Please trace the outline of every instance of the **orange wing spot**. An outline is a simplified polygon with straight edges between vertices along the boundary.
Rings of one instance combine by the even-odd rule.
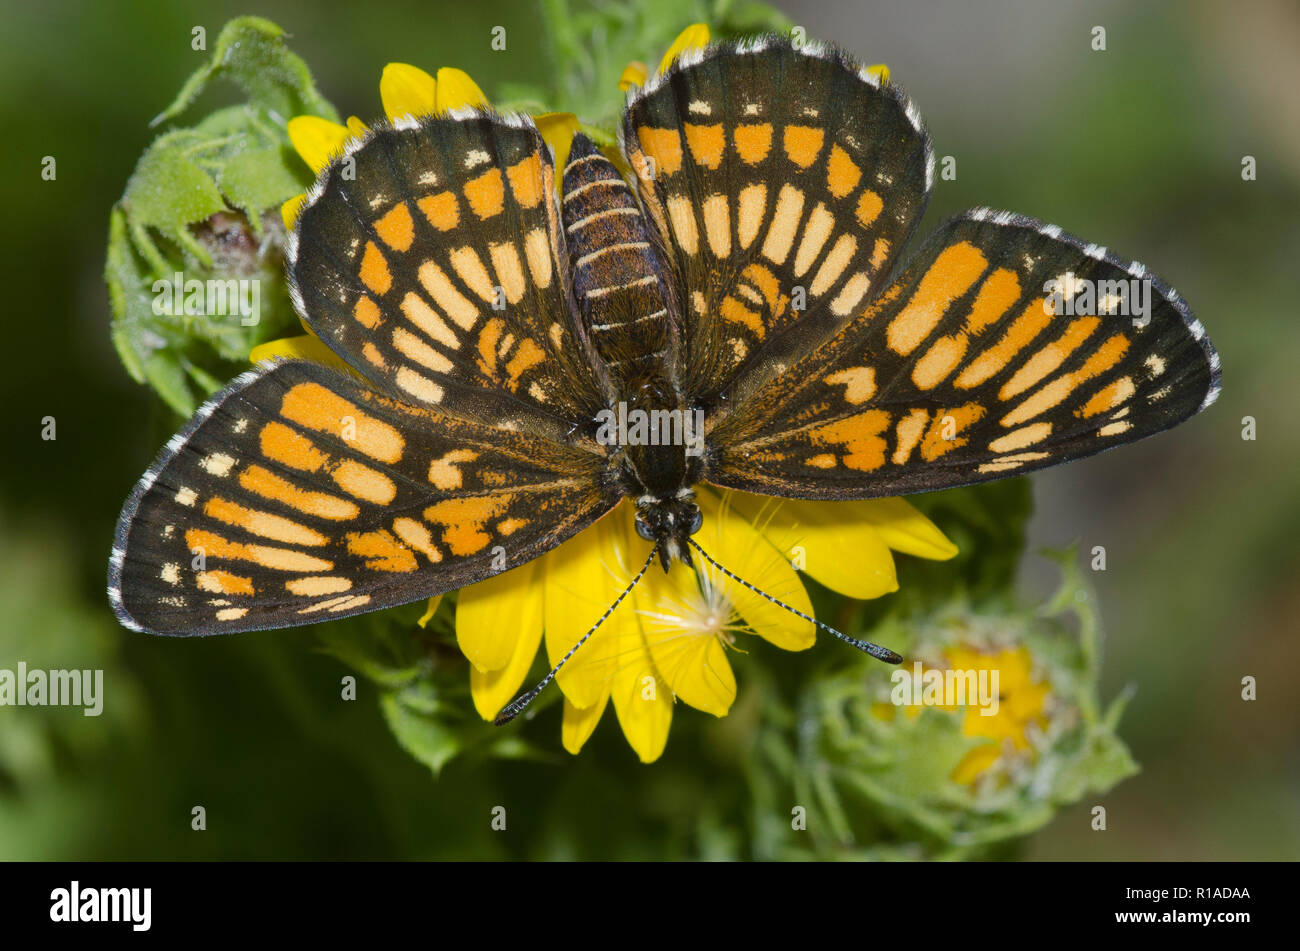
[[[642,126],[637,129],[637,136],[646,154],[652,158],[659,173],[670,175],[680,170],[682,163],[682,146],[680,134],[674,129],[664,129]]]
[[[720,166],[725,145],[725,139],[722,124],[698,125],[687,123],[684,127],[687,142],[695,162],[707,168],[716,170]]]
[[[1008,400],[1022,393],[1059,368],[1068,356],[1081,346],[1100,324],[1100,319],[1094,316],[1077,318],[1070,323],[1063,334],[1056,340],[1038,350],[1002,387],[998,395],[1001,400]]]
[[[466,449],[459,449],[450,451],[431,461],[428,473],[428,479],[437,489],[449,491],[463,487],[463,475],[457,464],[475,461],[479,455],[476,451]]]
[[[883,237],[877,239],[873,248],[871,263],[872,271],[879,271],[883,266],[887,259],[890,249],[890,243]]]
[[[998,268],[982,284],[965,322],[965,328],[968,333],[977,334],[1000,318],[1013,303],[1019,298],[1021,289],[1019,279],[1015,272],[1004,268]]]
[[[285,588],[291,593],[299,596],[310,597],[317,597],[349,591],[352,587],[353,583],[351,579],[344,577],[308,577],[292,579],[285,582]]]
[[[355,503],[326,493],[304,490],[268,470],[256,465],[251,465],[238,476],[241,486],[247,490],[268,499],[280,502],[312,516],[333,520],[349,520],[357,517],[359,509]]]
[[[838,445],[842,447],[842,465],[858,471],[872,471],[884,464],[887,443],[882,434],[890,426],[891,414],[883,410],[868,410],[838,421],[822,425],[810,431],[811,442],[816,446]]]
[[[405,444],[402,436],[396,428],[364,412],[355,404],[339,396],[326,387],[316,383],[301,383],[290,388],[284,395],[280,410],[282,416],[307,428],[338,437],[372,458],[391,464],[401,459]]]
[[[1030,419],[1059,404],[1079,385],[1112,368],[1122,357],[1128,348],[1128,338],[1122,334],[1116,334],[1103,343],[1078,370],[1049,382],[1021,403],[1001,420],[1002,426],[1013,426]]]
[[[360,270],[360,277],[363,283],[376,294],[383,295],[392,287],[392,278],[387,262],[382,253],[373,241],[367,241]]]
[[[1130,398],[1137,391],[1129,375],[1119,378],[1096,393],[1088,401],[1076,414],[1084,418],[1088,418],[1119,406]]]
[[[451,280],[433,260],[427,260],[418,269],[417,276],[424,288],[433,300],[452,321],[463,330],[469,330],[477,321],[479,314],[477,307],[457,289]],[[416,310],[407,311],[408,317]]]
[[[862,228],[868,228],[874,223],[883,208],[883,200],[877,193],[869,189],[865,189],[859,197],[856,208],[856,216]]]
[[[837,144],[833,144],[827,164],[827,179],[828,187],[834,197],[842,198],[849,194],[857,185],[861,178],[861,170],[852,160],[846,151]],[[861,209],[863,200],[869,192],[864,192],[859,201],[859,209]]]
[[[515,355],[507,363],[505,368],[509,383],[512,388],[518,385],[519,378],[527,371],[544,361],[546,353],[530,339],[525,338],[520,343]]]
[[[261,453],[269,459],[301,471],[316,472],[329,461],[329,455],[316,449],[311,440],[278,422],[269,422],[262,428],[260,435]]]
[[[499,522],[496,527],[496,531],[501,535],[507,537],[529,524],[529,520],[520,518],[508,518]]]
[[[276,541],[297,545],[316,546],[325,544],[328,539],[316,531],[282,516],[245,507],[220,497],[213,497],[205,503],[204,512],[209,517],[243,529],[253,534]]]
[[[818,454],[807,459],[806,464],[812,467],[826,469],[834,468],[837,464],[837,460],[835,454]]]
[[[722,303],[719,309],[719,314],[723,319],[744,325],[748,328],[760,339],[764,338],[766,329],[760,315],[754,311],[746,307],[733,296],[728,296]]]
[[[333,479],[342,489],[352,496],[375,504],[388,505],[396,495],[396,487],[392,480],[382,473],[376,470],[350,459],[344,459],[331,474]]]
[[[754,263],[747,266],[742,272],[742,277],[746,279],[758,289],[767,303],[770,312],[775,316],[779,316],[784,310],[786,298],[780,293],[780,282],[772,270],[760,264]]]
[[[467,182],[464,187],[465,196],[470,206],[478,217],[484,220],[501,213],[504,208],[504,188],[503,179],[499,168],[491,168],[480,176]]]
[[[984,415],[985,411],[984,407],[975,403],[969,403],[953,409],[937,411],[921,445],[921,455],[927,462],[931,462],[954,449],[966,445],[970,439],[960,434]]]
[[[998,453],[1014,452],[1047,438],[1051,433],[1053,426],[1051,422],[1040,422],[1019,429],[993,440],[989,444],[989,449]]]
[[[998,343],[979,355],[969,363],[955,381],[956,386],[967,389],[981,384],[1007,366],[1012,357],[1031,342],[1051,321],[1051,316],[1044,312],[1043,299],[1039,298],[1029,303],[1018,317],[1014,320]]]
[[[891,458],[894,465],[902,465],[906,464],[920,440],[930,416],[925,409],[914,409],[899,420],[895,429],[896,443],[895,450]]]
[[[366,559],[366,565],[370,570],[400,573],[414,572],[418,567],[414,554],[400,543],[396,537],[385,529],[362,533],[347,533],[346,538],[348,550],[351,554]]]
[[[431,534],[424,524],[414,519],[403,517],[394,520],[393,529],[406,546],[424,555],[432,563],[439,563],[442,559],[442,553],[433,544]]]
[[[1080,383],[1101,374],[1115,366],[1127,351],[1129,343],[1128,338],[1123,334],[1116,334],[1107,340],[1084,364],[1074,375]]]
[[[361,324],[368,329],[375,329],[382,321],[382,313],[376,303],[369,296],[360,296],[353,308],[353,316]]]
[[[480,357],[479,365],[484,374],[490,378],[495,379],[497,375],[497,348],[503,333],[504,322],[499,318],[492,318],[484,326],[478,335],[478,349]]]
[[[968,337],[964,334],[939,337],[930,347],[923,356],[918,359],[913,367],[912,380],[919,389],[926,390],[932,389],[948,377],[955,369],[966,352]]]
[[[887,341],[892,350],[902,355],[909,355],[939,324],[951,302],[968,290],[987,266],[987,260],[980,250],[968,242],[960,242],[943,250],[924,275],[912,297],[887,328]]]
[[[234,595],[255,595],[255,589],[251,578],[236,575],[220,570],[199,572],[196,576],[196,582],[199,589],[208,593]]]
[[[387,365],[386,360],[376,346],[371,342],[368,341],[363,344],[362,351],[363,356],[367,361],[380,370],[387,370]]]
[[[522,207],[531,209],[540,202],[543,192],[542,164],[539,154],[535,153],[507,168],[507,176],[516,202]]]
[[[376,234],[392,249],[399,252],[406,252],[411,246],[414,236],[414,224],[406,202],[399,202],[374,223]]]
[[[423,514],[426,520],[443,527],[442,538],[454,556],[462,557],[478,553],[490,543],[492,537],[484,530],[488,521],[506,510],[512,497],[479,496],[444,500],[426,509]]]
[[[757,164],[765,159],[770,151],[773,132],[771,123],[739,124],[734,131],[734,143],[738,156],[747,164]]]
[[[460,342],[456,334],[441,316],[419,296],[413,292],[407,292],[400,306],[405,317],[436,341],[449,349],[459,349]]]
[[[873,367],[851,367],[830,375],[824,379],[827,384],[846,386],[843,397],[849,404],[858,405],[870,399],[876,393],[875,372]]]
[[[448,231],[456,228],[459,222],[459,204],[455,193],[448,191],[419,199],[416,204],[433,227],[441,231]]]
[[[806,126],[787,126],[783,133],[783,145],[786,153],[792,162],[802,168],[807,168],[812,164],[823,145],[825,136],[823,129]]]
[[[206,557],[213,557],[239,561],[251,561],[264,567],[276,570],[299,572],[314,572],[331,570],[334,565],[330,561],[292,550],[254,544],[236,543],[209,531],[198,529],[188,529],[185,536],[187,548],[192,552],[202,551]]]

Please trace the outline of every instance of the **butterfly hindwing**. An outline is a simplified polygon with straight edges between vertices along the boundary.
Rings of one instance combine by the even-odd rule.
[[[796,50],[788,40],[771,37],[759,41],[710,47],[702,53],[689,53],[631,97],[623,126],[623,142],[646,209],[665,241],[680,283],[686,388],[705,408],[716,409],[716,395],[739,373],[772,376],[777,354],[805,349],[838,327],[874,293],[923,213],[933,172],[932,152],[916,110],[898,89],[829,48],[814,43]]]
[[[572,312],[550,153],[530,120],[470,111],[464,114],[397,121],[377,127],[330,164],[317,181],[298,219],[289,251],[291,284],[296,304],[315,332],[360,372],[397,398],[494,423],[481,405],[482,391],[498,391],[511,398],[522,425],[541,432],[550,420],[585,420],[604,403],[597,366]]]
[[[110,566],[109,595],[124,625],[163,634],[210,634],[305,624],[401,604],[464,586],[534,558],[591,523],[615,503],[601,488],[602,455],[516,430],[471,423],[383,396],[345,374],[311,363],[290,360],[249,372],[200,410],[145,476],[123,509]]]
[[[781,496],[840,499],[906,494],[992,480],[1079,458],[1168,429],[1206,407],[1219,393],[1219,358],[1179,295],[1143,267],[1028,218],[979,210],[952,220],[927,241],[893,285],[837,333],[772,381],[746,386],[742,380],[726,395],[736,409],[713,430],[708,480],[724,486]],[[1148,313],[1141,314],[1143,293],[1149,293]]]

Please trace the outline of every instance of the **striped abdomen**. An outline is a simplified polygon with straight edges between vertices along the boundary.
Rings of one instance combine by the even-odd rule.
[[[612,163],[603,156],[585,135],[574,136],[569,160],[563,174],[563,220],[570,259],[574,291],[586,327],[596,348],[616,376],[629,381],[665,361],[670,343],[669,298],[663,261],[652,243],[649,230],[634,195]]]

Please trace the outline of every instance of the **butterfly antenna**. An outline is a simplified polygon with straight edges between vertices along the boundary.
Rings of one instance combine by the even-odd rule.
[[[783,602],[741,578],[726,568],[712,557],[693,539],[688,539],[690,543],[711,565],[730,578],[775,604],[838,638],[842,641],[875,658],[891,664],[900,664],[903,659],[899,654],[885,647],[849,636],[805,613]]]
[[[497,726],[505,725],[516,717],[553,681],[564,664],[581,648],[640,581],[654,560],[658,549],[651,550],[644,564],[632,580],[595,623],[571,649],[567,652],[546,676],[532,689],[518,697],[501,710],[493,722]]]

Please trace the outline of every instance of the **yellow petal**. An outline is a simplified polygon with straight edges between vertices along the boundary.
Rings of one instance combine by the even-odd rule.
[[[535,660],[542,637],[542,601],[541,568],[535,561],[505,574],[528,571],[534,576],[530,586],[537,591],[536,603],[531,609],[531,614],[519,617],[513,641],[513,649],[507,663],[499,669],[485,672],[471,665],[470,676],[471,692],[476,709],[485,720],[491,720],[519,693]],[[482,582],[462,591],[458,608],[458,641],[459,637],[459,612],[463,609],[465,592],[487,583]]]
[[[890,70],[888,66],[884,64],[875,64],[867,67],[867,72],[877,78],[882,84],[890,82]]]
[[[648,75],[648,68],[643,62],[634,60],[629,62],[624,68],[618,82],[620,90],[625,92],[632,87],[644,85]]]
[[[630,612],[615,612],[623,615],[616,628],[620,663],[612,679],[611,696],[620,725],[627,740],[642,762],[653,762],[661,755],[666,744],[672,717],[673,695],[670,686],[657,674],[635,615]]]
[[[678,563],[666,574],[652,569],[635,593],[638,616],[657,671],[668,684],[676,698],[690,706],[719,717],[727,715],[736,695],[736,682],[719,635],[699,629],[700,613],[707,613],[709,605],[701,591],[694,570]]]
[[[289,199],[282,204],[281,209],[282,220],[287,231],[292,231],[302,206],[306,200],[307,196],[304,192]]]
[[[584,708],[575,707],[569,700],[565,699],[562,722],[562,743],[567,752],[576,755],[594,731],[606,707],[607,698],[602,698],[597,704]]]
[[[958,554],[958,548],[929,519],[903,498],[892,497],[848,503],[830,503],[834,505],[851,505],[855,517],[872,526],[890,548],[913,556],[936,560],[947,560]]]
[[[442,599],[442,595],[437,595],[432,597],[428,601],[426,611],[417,621],[418,626],[425,628],[435,615]]]
[[[556,665],[606,611],[628,584],[650,551],[650,543],[638,538],[629,552],[626,527],[631,524],[632,506],[625,502],[585,531],[544,556],[546,645],[551,664]],[[590,707],[608,695],[612,678],[620,664],[615,627],[619,612],[633,612],[633,606],[625,601],[564,667],[556,678],[563,693],[578,707]]]
[[[1000,753],[999,746],[995,743],[989,743],[977,747],[968,752],[952,773],[952,781],[963,784],[971,784],[987,769],[997,761]]]
[[[702,48],[708,44],[710,35],[708,26],[703,23],[697,23],[689,26],[679,34],[662,59],[658,71],[661,75],[667,70],[683,51],[693,48]]]
[[[291,142],[298,153],[314,172],[318,173],[328,165],[331,158],[341,152],[344,145],[352,136],[347,127],[316,116],[297,116],[287,122],[287,131]]]
[[[250,362],[255,364],[277,358],[304,359],[334,367],[348,372],[352,372],[350,367],[314,334],[305,335],[278,339],[255,346],[250,353],[249,358]]]
[[[840,502],[785,500],[776,501],[738,492],[731,495],[731,504],[750,519],[779,554],[820,583],[837,592],[859,600],[879,597],[898,589],[893,558],[885,541],[865,515],[862,502]]]
[[[729,570],[763,592],[808,615],[813,615],[813,608],[802,583],[788,561],[765,540],[755,527],[725,499],[720,501],[710,493],[701,493],[699,500],[704,517],[703,528],[694,538],[705,551]],[[802,650],[812,646],[815,639],[814,626],[707,565],[703,566],[714,585],[720,585],[737,611],[758,634],[773,644],[787,650]]]
[[[370,129],[362,120],[355,116],[350,116],[346,121],[346,126],[350,134],[356,138],[362,138]]]
[[[462,653],[481,672],[499,671],[510,661],[523,634],[534,629],[540,634],[543,622],[543,588],[539,566],[535,560],[461,589],[456,614],[456,636]]]
[[[402,63],[390,63],[384,67],[380,82],[380,96],[385,113],[389,119],[395,119],[404,115],[420,116],[433,114],[436,107],[436,83],[434,77],[418,67]]]
[[[487,108],[489,104],[487,98],[475,82],[464,71],[454,68],[444,67],[438,70],[436,85],[436,111],[441,112],[466,107]]]
[[[555,112],[540,114],[532,117],[540,133],[551,149],[554,157],[555,169],[561,172],[566,165],[573,137],[580,127],[577,117],[571,113]],[[558,173],[555,181],[558,187],[560,183]]]

